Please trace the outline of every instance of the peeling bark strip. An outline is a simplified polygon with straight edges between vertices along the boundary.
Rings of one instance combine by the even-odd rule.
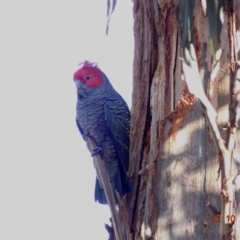
[[[147,164],[150,140],[149,129],[151,121],[150,108],[150,88],[153,75],[156,67],[157,59],[157,53],[156,34],[154,25],[152,23],[154,20],[154,10],[153,3],[149,4],[150,2],[143,0],[135,0],[133,12],[134,18],[135,55],[133,67],[134,71],[133,76],[133,92],[131,116],[131,132],[130,136],[131,140],[130,149],[130,167],[129,174],[131,177],[134,188],[132,194],[126,198],[129,208],[129,210],[131,229],[133,233],[133,239],[138,239],[140,234],[143,216],[143,210],[144,206],[147,172],[144,170]],[[143,170],[141,175],[138,174],[141,169]]]
[[[157,8],[154,4],[154,13],[155,11],[154,19],[158,40],[157,39],[158,49],[158,62],[152,82],[150,95],[151,99],[150,105],[152,120],[151,118],[150,139],[150,147],[146,164],[147,166],[147,178],[145,183],[146,187],[146,194],[144,204],[144,209],[143,222],[141,228],[141,235],[144,240],[154,235],[154,225],[153,216],[155,212],[155,200],[153,190],[153,179],[155,178],[156,168],[155,162],[160,151],[161,133],[163,130],[163,124],[166,117],[175,107],[175,88],[174,74],[177,64],[178,44],[177,46],[178,36],[176,18],[174,7],[169,4],[167,4]],[[165,103],[161,104],[161,99],[165,99]]]
[[[186,84],[184,84],[182,95],[174,111],[170,116],[171,126],[169,133],[169,137],[175,140],[175,136],[179,129],[183,123],[183,122],[189,113],[192,109],[194,105],[194,95],[190,93]]]

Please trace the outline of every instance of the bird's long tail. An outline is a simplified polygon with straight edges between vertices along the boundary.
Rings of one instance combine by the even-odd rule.
[[[115,190],[118,192],[121,197],[122,197],[127,193],[131,192],[132,190],[132,186],[130,180],[126,175],[126,173],[122,173],[120,168],[119,167],[116,176],[115,181],[111,182],[112,187],[114,194],[116,202],[117,204],[117,200]],[[98,179],[96,177],[95,190],[95,201],[99,202],[101,204],[107,204],[107,202],[105,194],[103,189]]]

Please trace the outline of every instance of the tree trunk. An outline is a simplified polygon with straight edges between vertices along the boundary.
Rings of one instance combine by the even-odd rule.
[[[183,63],[182,26],[181,18],[192,6],[193,22],[192,20],[193,41],[199,73],[203,87],[207,96],[217,113],[217,122],[222,138],[227,142],[227,132],[223,126],[227,126],[229,122],[229,104],[230,80],[229,75],[217,70],[222,69],[228,72],[230,61],[228,25],[228,14],[223,15],[223,23],[219,37],[210,39],[209,21],[204,1],[198,0],[190,1],[186,8],[181,8],[179,1],[161,0],[146,1],[142,0],[134,0],[134,21],[135,47],[133,91],[131,118],[131,141],[130,154],[131,164],[129,174],[131,176],[134,188],[133,193],[127,197],[126,201],[129,214],[129,223],[131,227],[132,239],[162,239],[166,240],[195,239],[240,239],[240,231],[235,228],[239,221],[239,208],[235,207],[233,213],[235,221],[228,225],[229,235],[222,235],[220,229],[220,221],[225,221],[219,217],[221,212],[221,190],[223,189],[220,174],[222,170],[222,160],[211,133],[210,128],[203,105],[189,90],[188,85],[184,79]],[[240,161],[240,146],[239,129],[237,127],[236,142],[233,154],[234,163],[233,167],[239,167]],[[238,190],[235,195],[238,206],[240,199]],[[239,188],[239,176],[235,179],[237,191]],[[236,14],[237,26],[238,31],[240,16]],[[192,76],[192,86],[198,86]],[[231,170],[236,176],[237,170]]]

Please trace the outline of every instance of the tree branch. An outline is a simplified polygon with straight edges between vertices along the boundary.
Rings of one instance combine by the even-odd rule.
[[[233,215],[233,206],[235,197],[234,192],[235,186],[234,188],[233,180],[234,178],[233,151],[235,147],[236,138],[237,118],[237,107],[238,103],[237,98],[237,90],[236,86],[238,65],[237,53],[236,32],[236,19],[234,5],[234,0],[228,0],[227,3],[228,27],[229,50],[230,64],[229,71],[230,69],[229,94],[229,122],[227,131],[226,146],[228,152],[228,156],[223,163],[222,168],[222,208],[221,231],[221,238],[228,236],[232,239],[234,235],[234,231],[233,229],[235,221],[233,222],[229,222],[228,216],[234,216],[234,220],[236,215]]]
[[[93,156],[95,162],[98,170],[99,176],[101,180],[109,208],[111,213],[114,230],[115,235],[117,240],[125,240],[125,237],[123,233],[120,229],[120,225],[121,227],[119,216],[116,208],[116,204],[113,192],[108,176],[105,166],[104,162],[101,158],[99,154]],[[96,147],[96,145],[94,141],[91,137],[87,137],[87,141],[89,145],[91,151],[93,154],[93,151]]]
[[[211,133],[214,139],[216,145],[220,154],[222,154],[221,155],[223,159],[226,154],[226,148],[223,139],[222,139],[217,125],[216,120],[217,113],[208,99],[204,91],[201,81],[196,60],[196,55],[195,50],[193,46],[193,44],[190,45],[190,50],[186,49],[185,50],[185,55],[187,59],[183,61],[183,69],[186,81],[190,92],[199,98],[200,102],[206,107],[203,109],[205,113],[206,118],[208,122]]]
[[[219,69],[219,71],[226,74],[230,76],[230,73],[227,72],[221,69]],[[240,81],[240,78],[236,78],[237,81]]]
[[[123,230],[125,233],[126,239],[128,240],[132,239],[129,226],[128,215],[126,209],[126,204],[125,206],[126,200],[126,196],[124,196],[121,200],[121,198],[118,192],[116,192],[116,194],[118,201],[119,213],[121,217],[122,228],[123,227],[125,228],[120,230]]]

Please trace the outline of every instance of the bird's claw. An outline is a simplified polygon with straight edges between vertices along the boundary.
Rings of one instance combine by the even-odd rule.
[[[88,132],[83,134],[85,135],[83,136],[85,140],[89,137],[90,137],[90,133]]]
[[[102,153],[102,147],[97,147],[93,149],[92,152],[91,156],[93,157],[94,156]]]

